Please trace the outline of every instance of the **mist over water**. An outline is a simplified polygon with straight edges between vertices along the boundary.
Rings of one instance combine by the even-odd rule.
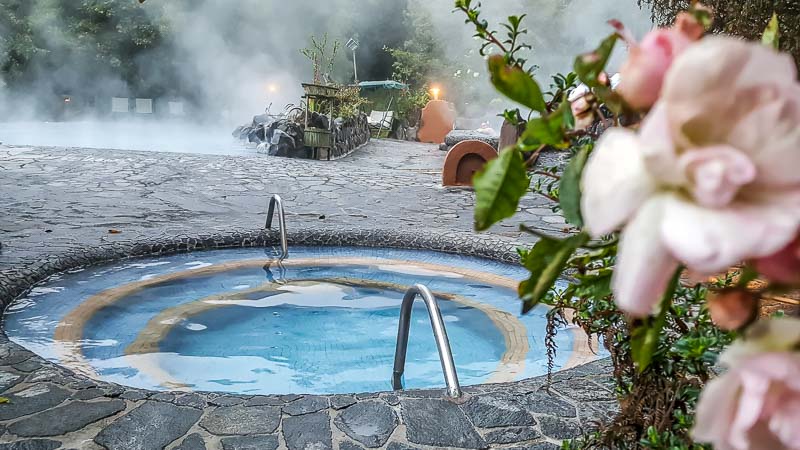
[[[360,80],[379,80],[391,78],[392,60],[383,46],[399,47],[415,33],[404,18],[410,11],[429,16],[435,35],[448,57],[470,69],[482,101],[470,106],[491,117],[507,105],[491,87],[471,29],[461,13],[453,13],[453,0],[300,0],[293,2],[274,0],[149,0],[139,7],[156,23],[163,23],[169,33],[157,47],[137,55],[132,63],[136,87],[100,66],[93,68],[88,57],[68,53],[58,65],[35,67],[25,90],[14,89],[0,77],[0,141],[6,144],[178,151],[227,154],[246,151],[230,137],[230,132],[272,104],[272,113],[280,111],[287,103],[299,104],[302,93],[300,81],[311,81],[311,64],[298,50],[309,45],[309,36],[328,33],[330,40],[344,42],[355,36],[362,42],[357,54]],[[651,27],[648,11],[639,9],[634,0],[485,0],[483,10],[497,30],[499,20],[510,14],[526,13],[527,41],[534,47],[527,58],[540,67],[536,75],[545,89],[552,73],[569,71],[574,55],[592,48],[612,30],[605,22],[612,17],[621,20],[639,36]],[[156,102],[177,101],[185,105],[185,115],[177,117],[161,114],[110,114],[111,97],[154,98]],[[32,9],[41,9],[35,32],[53,47],[67,52],[66,23],[51,8],[55,0],[30,0]],[[348,83],[353,81],[352,54],[344,47],[337,56],[331,76],[337,82]],[[41,111],[57,109],[67,96],[73,102],[53,118]],[[621,49],[610,67],[618,65]],[[0,26],[0,36],[8,32]]]
[[[221,126],[201,126],[187,122],[131,121],[110,121],[85,120],[61,122],[34,122],[28,121],[0,122],[0,143],[15,146],[34,146],[149,151],[227,155],[253,154],[254,150],[246,147],[240,142],[233,139],[229,128]]]

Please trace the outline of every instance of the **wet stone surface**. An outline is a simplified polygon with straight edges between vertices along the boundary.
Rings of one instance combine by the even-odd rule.
[[[151,401],[143,404],[105,428],[95,437],[94,442],[111,450],[118,449],[138,449],[143,450],[163,447],[183,436],[201,416],[201,410],[175,406],[167,403]]]
[[[526,425],[534,425],[535,423],[533,418],[527,410],[516,400],[509,398],[500,398],[493,396],[479,396],[469,400],[463,407],[470,420],[477,426],[487,428]]]
[[[470,190],[450,190],[439,187],[444,154],[430,145],[375,141],[341,161],[321,162],[250,156],[235,157],[57,148],[0,148],[0,242],[0,306],[4,306],[47,276],[88,264],[129,257],[247,246],[274,246],[278,240],[274,231],[263,231],[264,206],[269,193],[283,194],[287,207],[290,245],[329,245],[414,248],[452,252],[511,262],[517,261],[516,247],[532,239],[517,232],[521,222],[555,235],[563,231],[565,225],[548,200],[531,195],[522,199],[519,215],[478,236],[471,232],[474,195]],[[543,379],[465,388],[465,397],[455,402],[447,398],[444,389],[322,396],[286,395],[252,397],[209,393],[153,392],[92,380],[55,365],[12,343],[0,332],[0,395],[11,402],[0,405],[0,450],[75,449],[181,449],[382,449],[484,448],[556,450],[561,439],[571,437],[614,412],[614,398],[607,386],[608,363],[601,361],[557,374],[551,391],[542,391]],[[558,164],[558,156],[543,155],[541,165]]]
[[[121,400],[112,400],[108,401],[88,402],[78,401],[44,411],[16,422],[9,426],[9,431],[13,434],[24,437],[56,436],[79,430],[89,424],[117,413],[125,409],[125,403]]]
[[[207,414],[199,425],[213,435],[234,435],[265,434],[275,432],[280,422],[280,408],[265,406],[233,406],[231,407],[220,407]]]
[[[223,450],[276,450],[280,444],[276,435],[269,435],[267,436],[241,436],[225,438],[221,441]]]
[[[188,435],[175,450],[206,450],[205,442],[202,436],[197,433]]]
[[[398,424],[398,419],[394,410],[385,403],[373,401],[365,401],[348,408],[335,418],[335,425],[348,436],[367,447],[374,448],[380,447],[386,443]]]
[[[406,425],[408,438],[412,443],[437,446],[471,448],[485,448],[486,444],[471,424],[462,410],[454,403],[447,400],[410,399],[401,403],[403,419]]]
[[[285,418],[283,422],[283,435],[289,450],[303,450],[311,448],[318,450],[327,450],[333,448],[332,437],[332,433],[330,425],[330,418],[328,412],[318,412],[311,414]]]

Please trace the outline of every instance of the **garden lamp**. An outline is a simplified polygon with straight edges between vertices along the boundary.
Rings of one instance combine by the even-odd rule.
[[[357,60],[356,62],[356,51],[359,47],[359,43],[357,39],[351,37],[346,44],[347,48],[351,50],[353,53],[354,78],[355,83],[358,83]]]

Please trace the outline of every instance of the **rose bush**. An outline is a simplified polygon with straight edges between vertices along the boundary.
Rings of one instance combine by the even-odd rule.
[[[521,16],[510,16],[505,40],[482,19],[479,2],[456,0],[456,5],[474,25],[497,90],[533,112],[520,139],[476,175],[476,228],[482,230],[515,213],[521,198],[532,190],[554,201],[571,227],[563,239],[523,225],[521,229],[538,237],[535,245],[519,250],[521,262],[532,275],[518,286],[524,314],[539,303],[549,304],[547,346],[550,365],[555,352],[553,334],[569,320],[591,336],[599,336],[611,356],[620,412],[596,431],[564,445],[564,449],[625,448],[708,450],[712,442],[717,449],[800,449],[800,320],[782,319],[766,323],[757,321],[763,297],[800,282],[800,102],[800,88],[792,59],[775,51],[780,36],[777,15],[767,25],[761,45],[727,37],[701,38],[712,21],[711,12],[695,1],[670,29],[655,30],[632,48],[617,91],[605,71],[617,41],[634,42],[619,22],[611,21],[617,32],[603,39],[596,49],[576,57],[573,68],[582,86],[543,93],[532,72],[518,56]],[[567,167],[526,167],[527,153],[548,147],[570,151]],[[721,376],[714,364],[743,328],[749,334],[726,352],[722,362],[731,368]],[[553,287],[564,273],[571,274],[565,288]],[[514,124],[519,112],[503,114]],[[486,49],[500,49],[500,55],[485,55]],[[679,282],[688,273],[692,286]],[[770,283],[750,283],[760,276]]]
[[[681,263],[702,274],[716,274],[743,260],[765,258],[779,252],[797,237],[800,226],[800,103],[800,88],[793,59],[769,48],[730,37],[709,37],[689,47],[675,60],[667,72],[662,94],[637,132],[621,128],[611,129],[600,139],[583,173],[581,206],[587,231],[598,238],[624,225],[613,284],[619,308],[637,317],[651,314],[674,271]]]
[[[800,450],[800,320],[783,318],[763,322],[753,327],[748,334],[748,339],[732,344],[721,357],[721,363],[729,368],[727,372],[707,384],[698,405],[694,435],[698,441],[713,443],[716,450]]]

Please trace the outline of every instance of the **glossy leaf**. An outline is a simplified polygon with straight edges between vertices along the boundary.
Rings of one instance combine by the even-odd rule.
[[[565,133],[566,127],[569,126],[572,118],[570,107],[568,102],[563,102],[559,109],[546,116],[530,120],[527,124],[525,130],[521,136],[520,143],[526,151],[534,150],[543,145],[547,145],[559,148],[568,148],[569,142],[566,138]]]
[[[599,78],[601,73],[603,73],[610,58],[611,54],[618,39],[618,35],[615,33],[603,40],[600,45],[595,51],[578,56],[575,60],[574,66],[574,70],[577,74],[579,79],[589,87],[598,87],[603,85]]]
[[[666,322],[667,315],[671,307],[683,267],[681,267],[675,273],[665,292],[659,305],[660,309],[657,315],[648,319],[634,328],[631,334],[631,351],[634,362],[640,372],[646,370],[649,366],[659,342],[660,336]]]
[[[511,147],[502,151],[497,159],[490,161],[482,170],[475,174],[473,182],[476,195],[475,218],[475,230],[484,231],[496,223],[515,214],[520,198],[528,191],[530,180],[527,174],[523,157],[518,148]]]
[[[512,66],[507,64],[503,56],[496,55],[489,58],[488,65],[492,82],[497,90],[510,99],[537,112],[544,114],[546,111],[546,104],[540,87],[530,74],[517,66]]]
[[[583,171],[591,149],[591,146],[584,146],[578,153],[574,155],[564,172],[559,187],[559,203],[561,207],[563,216],[567,222],[577,227],[583,227],[580,205],[581,199],[581,191],[580,182]]]
[[[778,17],[776,13],[773,13],[772,17],[763,33],[762,38],[762,44],[772,47],[777,50],[780,46],[780,40],[781,36],[780,31],[780,25]]]
[[[575,251],[589,240],[589,236],[583,232],[562,240],[546,237],[541,238],[530,250],[520,251],[522,264],[531,272],[530,278],[520,283],[518,290],[520,297],[523,301],[523,314],[528,312],[539,304],[561,275],[568,261]]]

